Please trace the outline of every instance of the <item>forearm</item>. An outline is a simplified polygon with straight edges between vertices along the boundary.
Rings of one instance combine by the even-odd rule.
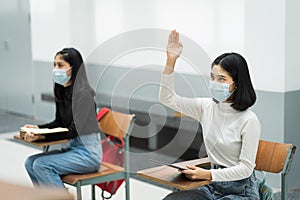
[[[176,62],[177,59],[171,58],[167,58],[166,65],[164,69],[163,74],[169,74],[173,73]]]
[[[69,131],[67,132],[62,132],[58,133],[46,134],[44,140],[49,141],[59,140],[66,139],[71,139],[76,137],[79,135],[75,132],[73,131]]]
[[[40,128],[56,128],[61,126],[61,124],[56,118],[55,120],[49,123],[40,125],[37,125],[39,129]]]
[[[204,174],[204,175],[203,179],[211,181],[212,179],[212,175],[210,170],[206,170]]]

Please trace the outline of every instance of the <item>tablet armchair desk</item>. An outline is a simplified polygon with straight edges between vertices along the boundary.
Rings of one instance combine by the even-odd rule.
[[[137,172],[137,175],[143,178],[156,182],[160,183],[169,187],[172,187],[174,191],[181,190],[185,190],[199,187],[210,183],[210,181],[206,180],[190,180],[187,178],[181,173],[176,169],[168,166],[158,166],[160,167],[156,167],[143,170]],[[200,158],[202,159],[198,159],[181,162],[176,164],[183,166],[188,165],[193,165],[201,167],[210,166],[210,163],[208,158]]]
[[[36,141],[30,142],[20,138],[19,135],[15,135],[12,137],[16,140],[21,142],[22,143],[29,144],[37,147],[41,147],[43,148],[43,152],[47,152],[48,151],[50,146],[53,145],[60,144],[68,142],[68,139],[59,140],[55,141]]]

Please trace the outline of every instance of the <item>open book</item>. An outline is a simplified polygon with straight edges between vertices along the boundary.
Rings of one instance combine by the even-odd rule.
[[[69,130],[66,128],[60,128],[62,127],[54,128],[50,128],[52,129],[46,128],[31,128],[21,127],[20,130],[20,134],[22,138],[23,138],[26,132],[31,132],[35,134],[48,134],[52,133],[65,132]]]

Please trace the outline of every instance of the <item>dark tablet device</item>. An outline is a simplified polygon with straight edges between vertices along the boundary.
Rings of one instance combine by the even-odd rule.
[[[164,162],[151,159],[149,159],[149,160],[158,164],[167,166],[175,168],[181,170],[186,170],[188,169],[184,167],[177,164],[169,163]]]

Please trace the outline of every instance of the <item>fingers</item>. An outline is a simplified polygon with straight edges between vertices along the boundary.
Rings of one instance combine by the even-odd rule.
[[[196,178],[196,174],[192,173],[193,174],[185,174],[186,177],[191,180],[195,180]]]
[[[186,170],[182,170],[181,172],[187,175],[191,175],[195,174],[195,171],[193,170],[188,170],[190,169]]]
[[[33,126],[29,124],[25,124],[24,127],[27,128],[31,128]]]
[[[179,47],[182,48],[183,46],[183,45],[179,40]]]
[[[178,45],[179,41],[179,33],[175,31],[174,38],[175,36],[175,41]]]
[[[169,59],[176,59],[181,55],[183,47],[182,43],[179,40],[179,33],[175,31],[177,30],[172,30],[169,35],[168,43],[167,48],[167,55]]]
[[[38,128],[38,126],[37,125],[25,124],[24,127],[27,128]]]
[[[29,136],[28,137],[29,133],[25,133],[24,138],[24,140],[28,140],[27,139]]]
[[[36,137],[33,133],[29,132],[27,132],[24,137],[24,140],[28,141],[32,141],[36,139]]]
[[[185,166],[189,169],[185,170],[182,170],[181,172],[187,175],[192,175],[196,173],[195,171],[197,168],[197,167],[189,165]]]
[[[187,168],[190,169],[194,170],[198,168],[195,166],[190,165],[186,165]]]
[[[189,179],[192,180],[196,180],[197,178],[197,174],[196,167],[192,166],[187,166],[188,169],[181,172]]]
[[[188,178],[192,180],[198,180],[200,179],[211,180],[211,175],[209,171],[210,170],[205,170],[201,168],[194,166],[189,165],[185,166],[189,169],[186,170],[184,170],[181,172],[185,174],[184,175]]]
[[[168,43],[170,43],[168,44],[173,43],[173,31],[171,31],[169,35],[169,38]]]
[[[179,42],[179,34],[180,33],[176,32],[176,30],[172,30],[170,34],[169,33],[169,38],[168,42],[170,43],[174,43],[178,44]]]

